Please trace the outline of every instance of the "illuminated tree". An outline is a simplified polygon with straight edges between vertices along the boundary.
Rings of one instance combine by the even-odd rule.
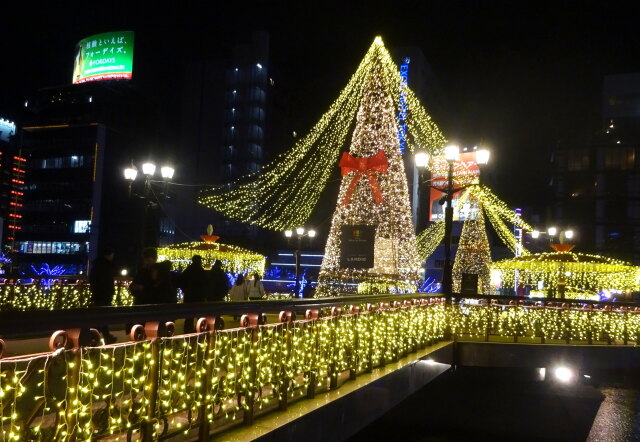
[[[478,275],[478,293],[489,294],[490,280],[491,257],[490,248],[486,233],[483,210],[481,205],[475,218],[470,218],[464,221],[463,227],[455,258],[453,269],[453,293],[459,293],[461,289],[462,274],[474,274]]]
[[[349,153],[344,153],[340,163],[343,177],[319,277],[317,292],[318,296],[330,296],[358,291],[363,293],[404,292],[415,291],[421,265],[417,253],[415,232],[412,221],[406,176],[400,149],[396,115],[392,101],[380,61],[371,67],[358,112]],[[345,268],[341,264],[341,234],[343,226],[366,225],[375,227],[373,267],[368,269]]]
[[[444,136],[420,103],[414,93],[403,83],[397,66],[384,46],[381,38],[377,37],[348,83],[326,112],[308,133],[300,138],[291,148],[279,155],[255,173],[246,175],[233,182],[207,189],[199,195],[199,203],[222,213],[229,218],[274,230],[284,231],[305,224],[316,205],[348,140],[365,90],[365,85],[374,68],[384,80],[382,85],[390,98],[390,106],[398,111],[402,106],[409,151],[416,145],[435,154],[441,151],[445,141]]]

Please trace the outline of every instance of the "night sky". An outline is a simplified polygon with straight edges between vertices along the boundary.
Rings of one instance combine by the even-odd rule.
[[[304,132],[326,109],[344,85],[376,35],[382,35],[387,46],[421,46],[448,99],[451,118],[433,114],[448,138],[470,146],[482,140],[493,149],[492,177],[498,192],[513,204],[543,203],[550,150],[559,141],[599,129],[602,75],[640,71],[640,9],[635,2],[454,2],[387,2],[391,6],[377,9],[372,2],[208,2],[207,7],[187,7],[176,1],[173,7],[150,8],[134,2],[106,2],[98,8],[92,3],[28,5],[14,15],[5,10],[0,35],[3,62],[0,71],[0,116],[16,117],[19,105],[37,88],[70,83],[75,43],[84,37],[104,31],[130,29],[136,31],[134,82],[161,95],[167,116],[178,120],[183,65],[192,60],[229,55],[232,44],[249,40],[252,29],[270,31],[272,62],[290,86],[295,99],[304,105],[299,132]]]

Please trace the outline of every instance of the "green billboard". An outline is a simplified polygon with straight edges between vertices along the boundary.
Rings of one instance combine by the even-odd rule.
[[[80,41],[76,48],[73,76],[73,84],[95,81],[127,79],[132,79],[134,36],[134,31],[114,31],[91,36]]]

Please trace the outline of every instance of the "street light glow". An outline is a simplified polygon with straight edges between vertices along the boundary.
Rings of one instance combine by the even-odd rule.
[[[448,161],[454,161],[458,158],[459,152],[459,147],[456,145],[449,145],[445,147],[444,151],[445,159]]]
[[[540,234],[541,233],[537,230],[533,230],[531,233],[532,238],[536,239],[539,238]]]
[[[564,232],[564,234],[565,238],[569,239],[573,238],[574,232],[572,230],[568,230]]]
[[[293,233],[292,230],[285,230],[284,235],[285,233],[285,237],[289,238],[292,237]]]
[[[136,179],[137,173],[137,169],[134,167],[129,167],[124,169],[124,176],[126,180],[134,181]]]
[[[297,227],[296,230],[296,234],[300,236],[302,236],[304,234],[305,230],[303,227]]]
[[[557,367],[554,371],[554,375],[557,380],[564,383],[568,383],[572,381],[574,377],[574,373],[573,372],[570,368],[563,366],[559,367]]]
[[[161,174],[162,178],[167,179],[172,179],[173,176],[175,171],[174,168],[173,168],[169,166],[162,166],[160,172],[161,170]]]
[[[311,238],[315,237],[316,233],[316,231],[314,230],[309,230],[308,232],[308,236]]]
[[[428,165],[430,157],[429,153],[425,151],[417,151],[414,157],[416,167],[422,168],[426,167]]]
[[[476,160],[477,164],[484,165],[488,164],[490,156],[490,151],[487,149],[481,149],[476,151]]]
[[[557,233],[557,228],[555,227],[549,227],[547,233],[551,236],[555,236]]]
[[[142,171],[144,175],[151,176],[155,173],[156,165],[150,162],[145,162],[147,163],[142,164]]]
[[[128,272],[129,271],[125,268],[126,269],[122,269],[120,273],[121,273],[121,276],[127,276]]]

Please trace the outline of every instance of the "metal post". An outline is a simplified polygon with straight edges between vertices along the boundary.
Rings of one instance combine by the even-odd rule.
[[[298,234],[298,239],[297,248],[294,253],[295,259],[295,288],[294,297],[299,297],[300,277],[300,256],[301,242],[302,236]]]
[[[443,291],[444,295],[450,297],[452,294],[452,274],[451,251],[451,238],[452,234],[453,212],[452,202],[454,189],[453,182],[453,161],[449,161],[446,201],[445,216],[445,232],[444,236],[445,256],[445,260],[443,272]]]

